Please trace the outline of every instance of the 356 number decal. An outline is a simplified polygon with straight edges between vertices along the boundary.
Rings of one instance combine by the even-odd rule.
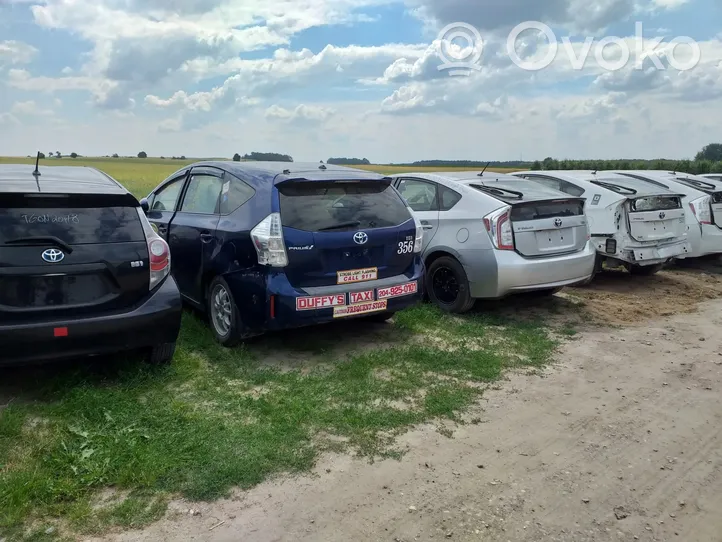
[[[413,252],[414,246],[414,241],[405,241],[399,243],[399,247],[397,253],[398,254],[407,254]]]

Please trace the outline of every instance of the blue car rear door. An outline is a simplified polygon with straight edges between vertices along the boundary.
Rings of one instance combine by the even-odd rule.
[[[216,241],[216,231],[220,217],[220,198],[224,182],[222,170],[210,167],[198,167],[192,169],[178,209],[171,221],[168,234],[168,241],[171,251],[173,275],[183,295],[197,304],[204,304],[203,288],[204,273],[209,267]]]

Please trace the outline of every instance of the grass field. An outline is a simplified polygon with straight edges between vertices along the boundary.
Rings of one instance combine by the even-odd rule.
[[[178,160],[154,158],[141,159],[135,158],[82,158],[74,159],[70,158],[54,159],[41,159],[41,167],[63,165],[86,166],[94,167],[102,170],[121,182],[139,198],[145,196],[163,180],[179,169],[196,160]],[[369,165],[358,168],[385,174],[394,174],[409,171],[475,171],[479,169],[465,168],[407,168],[395,166]],[[35,164],[34,158],[24,158],[0,157],[0,163],[18,163]],[[488,168],[488,171],[506,172],[513,171],[513,169]]]
[[[174,362],[166,367],[151,367],[136,356],[80,361],[45,367],[3,369],[0,384],[0,540],[30,542],[74,540],[83,535],[140,527],[161,518],[170,500],[179,496],[195,500],[210,500],[226,495],[233,487],[249,488],[272,476],[308,471],[324,451],[347,451],[371,460],[382,457],[400,458],[404,451],[395,446],[395,437],[419,423],[434,423],[442,434],[453,438],[454,424],[480,423],[463,415],[489,385],[510,368],[536,370],[550,360],[558,336],[569,335],[566,328],[554,333],[537,321],[525,320],[491,308],[462,317],[450,317],[428,305],[420,305],[397,315],[393,324],[374,324],[358,320],[262,337],[230,351],[216,345],[201,316],[186,312]],[[68,160],[58,162],[99,166],[141,196],[183,164],[158,160]]]

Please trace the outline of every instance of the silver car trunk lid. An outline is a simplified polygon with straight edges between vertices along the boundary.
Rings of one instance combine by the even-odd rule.
[[[517,252],[526,257],[545,257],[575,252],[583,249],[588,241],[588,233],[587,222],[584,210],[585,202],[584,198],[574,198],[532,182],[522,181],[518,182],[501,182],[472,184],[471,186],[497,198],[511,206],[510,220],[514,234],[514,242]]]
[[[548,256],[574,252],[582,250],[588,241],[587,221],[584,212],[584,200],[580,198],[567,198],[565,199],[529,201],[512,204],[511,221],[514,236],[516,251],[525,256]]]

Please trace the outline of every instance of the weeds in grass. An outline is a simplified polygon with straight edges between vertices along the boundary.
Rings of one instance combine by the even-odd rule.
[[[555,343],[537,323],[511,321],[479,313],[460,318],[446,315],[426,304],[396,315],[395,326],[356,322],[303,331],[298,353],[292,333],[279,350],[270,348],[278,342],[272,335],[231,351],[215,344],[202,321],[192,314],[185,315],[176,358],[170,367],[152,367],[131,359],[111,363],[47,369],[49,376],[37,378],[29,399],[0,410],[0,531],[11,540],[45,540],[28,526],[52,524],[56,538],[62,533],[96,533],[111,528],[140,527],[163,516],[168,498],[178,494],[195,501],[224,497],[233,487],[248,488],[275,474],[307,471],[330,442],[318,435],[333,436],[333,449],[349,449],[364,457],[400,457],[393,445],[395,436],[416,424],[436,419],[454,420],[483,392],[483,384],[498,379],[504,368],[520,366],[540,367],[548,360]],[[111,487],[122,496],[116,502],[94,505],[101,490]],[[347,352],[348,344],[360,346],[354,353]],[[373,348],[357,339],[365,336]]]

